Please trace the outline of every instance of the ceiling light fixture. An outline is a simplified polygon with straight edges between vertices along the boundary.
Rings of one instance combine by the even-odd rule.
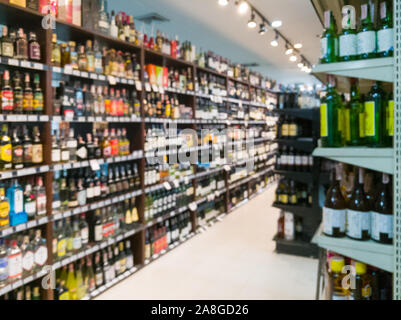
[[[289,59],[291,62],[296,62],[297,60],[297,56],[294,54],[292,54]]]
[[[218,4],[221,6],[225,6],[228,5],[229,1],[230,0],[218,0]]]
[[[302,69],[304,67],[304,63],[303,62],[299,62],[301,63],[298,63],[298,68]]]
[[[300,43],[296,43],[294,46],[294,48],[299,49],[300,49],[304,46]]]
[[[292,54],[294,50],[293,51],[293,47],[292,49],[288,44],[287,42],[286,46],[286,50],[285,54],[288,55]]]
[[[260,35],[264,35],[267,31],[267,28],[265,23],[264,22],[260,24],[259,33]]]
[[[272,40],[270,44],[272,45],[270,46],[277,47],[279,43],[278,42],[278,35],[276,32],[276,35],[274,39],[275,40]]]
[[[248,9],[249,6],[247,2],[243,0],[239,2],[236,3],[239,4],[238,11],[240,14],[244,14]]]
[[[257,25],[255,19],[255,13],[252,11],[251,17],[249,21],[248,22],[248,27],[252,29],[256,27]]]
[[[273,21],[271,25],[272,25],[273,28],[278,28],[282,26],[282,21],[280,20],[276,20],[274,21]]]

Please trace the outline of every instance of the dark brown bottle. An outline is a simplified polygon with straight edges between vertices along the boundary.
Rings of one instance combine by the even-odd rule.
[[[323,211],[323,231],[327,236],[336,237],[345,237],[346,208],[346,203],[341,192],[340,187],[339,181],[341,180],[341,172],[340,167],[336,167],[336,170],[333,170],[332,177],[332,183],[326,195]]]
[[[348,204],[347,217],[347,228],[346,232],[347,236],[353,239],[358,240],[366,240],[370,239],[370,232],[371,220],[370,207],[364,191],[364,170],[360,168],[359,170],[359,174],[355,173],[354,189],[352,195]]]

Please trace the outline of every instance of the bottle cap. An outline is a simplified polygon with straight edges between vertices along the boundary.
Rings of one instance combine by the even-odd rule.
[[[367,265],[365,263],[359,262],[355,262],[356,273],[359,275],[362,275],[367,273]]]
[[[332,272],[335,272],[340,273],[345,265],[345,261],[344,258],[337,256],[333,257],[332,257],[330,261],[330,268]]]

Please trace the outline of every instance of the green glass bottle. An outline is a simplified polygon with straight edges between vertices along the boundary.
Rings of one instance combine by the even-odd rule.
[[[342,147],[342,130],[343,120],[342,122],[343,114],[342,107],[341,98],[337,91],[335,87],[335,78],[332,76],[328,76],[327,92],[326,97],[322,100],[320,108],[321,120],[321,135],[322,147]]]
[[[384,1],[380,3],[380,26],[377,32],[377,55],[380,57],[388,57],[393,56],[394,50],[393,27],[393,22],[391,6],[391,1],[387,2],[388,1]]]
[[[361,7],[361,23],[358,32],[357,36],[358,48],[358,55],[359,59],[370,59],[376,57],[376,31],[374,26],[372,17],[371,12],[371,6],[368,4],[362,4]]]
[[[336,62],[338,54],[337,55],[338,47],[338,38],[336,30],[334,17],[331,11],[327,10],[324,14],[325,20],[325,29],[321,37],[321,54],[320,63],[329,63]]]
[[[386,117],[386,136],[385,140],[386,146],[391,147],[393,147],[394,129],[394,101],[393,94],[392,92],[389,96],[387,104]]]
[[[351,146],[359,146],[364,144],[364,139],[365,131],[364,127],[365,123],[364,112],[363,104],[359,93],[358,84],[358,80],[352,77],[351,82],[351,99],[346,108],[344,113],[344,117],[346,129],[346,145]]]
[[[357,34],[355,20],[355,16],[351,16],[351,12],[348,12],[348,18],[346,24],[343,28],[342,32],[339,36],[339,52],[338,61],[347,61],[356,60],[358,52],[357,49]]]
[[[384,136],[385,138],[386,120],[386,98],[380,82],[376,82],[371,89],[368,96],[367,96],[364,104],[365,124],[365,134],[366,144],[372,147],[384,147],[385,145]]]

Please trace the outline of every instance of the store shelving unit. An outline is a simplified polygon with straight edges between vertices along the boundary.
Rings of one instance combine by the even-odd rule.
[[[346,77],[357,77],[361,79],[393,83],[394,89],[395,111],[395,119],[394,149],[366,148],[362,147],[348,148],[317,148],[314,152],[314,156],[327,158],[333,160],[393,175],[394,219],[394,238],[393,245],[382,245],[372,241],[362,242],[344,238],[338,239],[325,236],[320,228],[312,240],[320,247],[369,264],[393,273],[394,284],[393,289],[393,297],[396,301],[401,299],[401,235],[400,231],[401,225],[401,155],[400,151],[401,145],[401,68],[401,43],[398,38],[401,33],[401,0],[393,0],[394,19],[394,58],[383,58],[323,65],[318,65],[313,68],[314,74],[331,74]],[[318,272],[322,277],[322,267],[324,256],[322,255]]]
[[[275,173],[288,179],[307,184],[312,186],[312,195],[313,201],[312,206],[296,205],[285,205],[274,203],[273,206],[284,211],[291,212],[296,216],[302,218],[305,238],[306,241],[302,240],[288,241],[280,238],[276,235],[273,240],[276,242],[276,251],[280,253],[284,253],[309,257],[318,257],[318,249],[316,245],[310,241],[317,229],[321,221],[322,212],[319,203],[319,185],[327,179],[327,175],[320,172],[320,161],[315,159],[311,172],[305,172],[282,170],[274,170]],[[311,153],[317,145],[317,140],[319,136],[320,125],[319,116],[319,110],[315,109],[305,109],[290,108],[275,110],[275,112],[281,115],[289,115],[298,118],[310,121],[312,128],[312,136],[309,138],[287,139],[275,139],[277,143],[286,145],[302,151]]]
[[[115,281],[95,291],[88,299],[93,298],[111,286],[125,279],[156,259],[154,256],[150,261],[145,261],[145,231],[152,226],[188,209],[187,205],[150,222],[145,220],[144,214],[146,193],[165,188],[163,184],[152,186],[144,186],[144,176],[146,161],[144,133],[146,124],[161,123],[171,123],[184,124],[195,130],[200,124],[223,125],[225,129],[233,125],[262,125],[267,131],[269,128],[265,121],[240,120],[236,121],[207,119],[175,119],[145,118],[143,102],[147,89],[144,80],[145,64],[154,63],[162,66],[191,67],[193,76],[199,70],[217,75],[225,79],[228,87],[228,80],[240,82],[250,87],[249,82],[233,79],[208,68],[200,68],[194,64],[139,46],[128,43],[97,32],[56,19],[56,30],[42,28],[43,14],[11,4],[6,0],[0,0],[0,18],[4,24],[15,24],[15,21],[21,21],[21,25],[36,32],[42,49],[42,60],[39,64],[0,57],[0,65],[7,67],[30,69],[40,72],[43,86],[45,110],[43,115],[0,115],[0,122],[42,123],[43,127],[42,140],[44,148],[44,164],[38,167],[9,171],[0,173],[0,180],[10,179],[16,177],[44,174],[47,200],[47,215],[21,225],[0,230],[0,237],[11,236],[18,232],[37,227],[43,228],[49,253],[47,265],[56,270],[65,265],[87,256],[107,246],[125,239],[131,240],[135,263],[135,267],[122,275]],[[98,164],[105,163],[115,163],[134,160],[139,162],[139,173],[141,184],[138,190],[62,212],[53,214],[52,209],[53,192],[52,187],[54,171],[89,167],[90,161],[55,164],[51,163],[51,122],[76,122],[86,124],[92,124],[98,122],[121,123],[135,128],[136,134],[129,137],[135,148],[129,156],[97,160]],[[53,114],[53,94],[52,87],[54,76],[67,76],[88,81],[95,81],[113,84],[118,83],[137,90],[141,104],[141,117],[80,117],[68,118]],[[134,228],[100,243],[92,244],[84,250],[61,260],[54,260],[52,254],[53,225],[55,221],[123,201],[136,196],[140,221]],[[51,41],[53,32],[62,33],[65,37],[83,40],[89,39],[96,40],[111,47],[120,48],[136,54],[140,65],[140,81],[79,71],[72,71],[51,66]],[[182,181],[192,181],[195,191],[200,178],[222,171],[225,176],[226,188],[218,191],[225,197],[225,212],[230,213],[235,208],[229,209],[229,192],[228,171],[222,167],[197,173],[197,166],[193,164],[193,175],[178,180]],[[149,88],[153,91],[161,90],[187,96],[188,105],[195,111],[198,97],[205,97],[200,92],[180,91],[170,88]],[[44,276],[43,272],[39,271],[22,280],[10,284],[0,290],[0,295],[20,287]],[[266,179],[272,173],[268,167],[241,182],[249,187],[257,179]],[[198,230],[197,209],[191,211],[192,234],[181,242],[187,241]],[[51,288],[43,291],[44,299],[53,300],[55,294]],[[252,101],[240,101],[248,106],[267,107],[263,103]],[[227,110],[232,99],[225,97],[220,97],[226,102]],[[258,138],[254,143],[269,141],[265,138]],[[164,254],[177,247],[173,244]],[[276,94],[272,91],[267,90],[272,95]]]

